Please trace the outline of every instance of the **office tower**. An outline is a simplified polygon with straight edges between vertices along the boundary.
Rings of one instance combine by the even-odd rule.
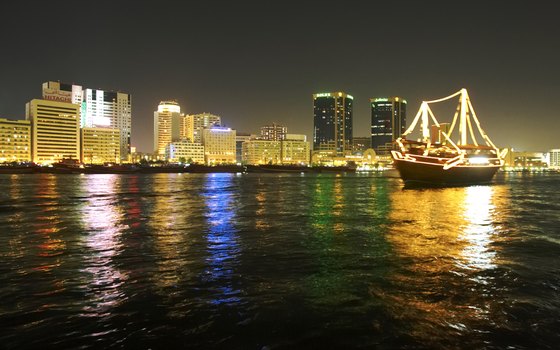
[[[334,92],[330,93],[321,93],[313,95],[314,103],[314,123],[313,146],[314,151],[327,150],[335,152],[339,155],[343,155],[346,151],[351,151],[353,131],[352,127],[353,113],[353,97],[343,92]]]
[[[279,164],[281,161],[281,142],[279,141],[255,139],[247,141],[242,143],[243,162],[250,165],[273,164]]]
[[[128,161],[130,156],[131,114],[131,98],[130,94],[118,92],[87,88],[77,85],[50,81],[43,83],[43,99],[78,104],[80,107],[80,127],[92,127],[115,128],[120,130],[119,143],[121,161]]]
[[[24,162],[31,161],[31,128],[30,121],[26,120],[12,120],[0,118],[0,163],[7,162]]]
[[[310,144],[307,140],[305,135],[293,134],[286,134],[286,138],[281,141],[281,164],[296,164],[305,165],[309,164],[310,158]]]
[[[184,115],[182,137],[190,140],[196,143],[202,143],[202,131],[203,129],[221,125],[221,117],[213,114],[204,112],[204,113],[192,115]]]
[[[205,161],[207,165],[220,164],[231,164],[236,163],[236,151],[235,147],[236,131],[229,128],[214,126],[213,127],[202,129],[202,145],[204,146],[205,154]]]
[[[171,162],[184,162],[193,163],[204,164],[205,160],[205,154],[203,145],[199,143],[194,143],[188,140],[181,140],[170,143],[166,146],[166,150],[165,157]]]
[[[80,127],[79,112],[79,105],[51,100],[44,100],[34,99],[26,104],[26,119],[31,121],[32,145],[31,150],[33,162],[43,164],[56,162],[65,159],[80,159],[80,142],[79,131]]]
[[[154,152],[161,156],[164,156],[166,147],[171,142],[180,140],[180,130],[181,122],[180,105],[175,101],[161,101],[158,106],[158,110],[154,112]]]
[[[393,147],[393,142],[404,133],[406,125],[406,107],[407,103],[404,99],[397,97],[391,97],[389,98],[374,98],[370,99],[371,109],[371,146],[379,155],[388,155]]]
[[[285,139],[287,132],[287,127],[285,126],[279,125],[275,123],[270,124],[272,125],[267,125],[263,126],[260,128],[261,134],[259,138],[259,139],[263,140],[280,141]]]
[[[120,152],[120,159],[123,161],[128,161],[130,157],[131,116],[131,98],[130,94],[118,92],[90,89],[84,89],[84,100],[82,103],[82,127],[100,127],[118,129],[120,130],[120,138],[119,142]]]
[[[120,133],[119,129],[113,128],[85,127],[81,129],[81,161],[85,164],[121,163],[120,150]]]

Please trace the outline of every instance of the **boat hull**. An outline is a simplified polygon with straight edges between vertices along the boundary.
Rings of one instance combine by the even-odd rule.
[[[405,184],[423,184],[445,186],[462,185],[481,184],[490,182],[500,166],[498,165],[475,166],[471,165],[460,165],[452,167],[448,169],[444,169],[444,164],[432,164],[402,159],[394,159],[394,167],[398,170],[401,177]]]

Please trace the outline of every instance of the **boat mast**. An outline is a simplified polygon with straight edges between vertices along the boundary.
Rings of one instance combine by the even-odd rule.
[[[468,97],[467,90],[463,88],[460,92],[461,92],[460,102],[461,106],[460,114],[459,135],[460,138],[459,145],[467,145],[467,122],[468,124],[467,118],[468,104],[467,99]]]

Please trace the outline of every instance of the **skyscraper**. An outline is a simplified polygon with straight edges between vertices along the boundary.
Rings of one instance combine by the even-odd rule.
[[[180,106],[177,101],[161,101],[158,106],[158,110],[154,112],[154,150],[159,156],[164,156],[167,145],[174,141],[180,140],[181,134],[180,130],[181,122]]]
[[[83,100],[81,106],[81,127],[88,127],[116,128],[120,130],[120,138],[119,143],[121,160],[127,161],[130,155],[131,117],[131,96],[126,93],[100,90],[87,88],[83,92]]]
[[[42,94],[44,100],[48,100],[76,104],[80,106],[80,126],[89,128],[94,127],[111,128],[120,130],[119,144],[120,152],[120,159],[126,161],[129,159],[130,153],[131,117],[131,96],[126,93],[84,88],[80,85],[70,84],[52,81],[49,81],[42,84]]]
[[[313,145],[314,151],[324,150],[333,151],[340,155],[352,150],[352,143],[353,131],[352,126],[353,112],[353,97],[343,92],[333,92],[331,93],[319,93],[313,95],[314,103],[314,124]]]
[[[387,155],[393,147],[393,142],[404,133],[406,125],[406,107],[407,103],[404,99],[397,97],[391,97],[389,98],[374,98],[370,99],[371,107],[371,146],[379,155]]]

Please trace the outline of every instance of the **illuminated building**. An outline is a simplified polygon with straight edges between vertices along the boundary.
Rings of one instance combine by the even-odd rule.
[[[371,148],[371,139],[370,135],[365,137],[353,137],[352,143],[352,147],[353,153],[362,153],[366,150],[370,148]]]
[[[98,127],[111,128],[120,130],[120,138],[119,143],[121,160],[128,161],[130,156],[131,115],[131,96],[125,93],[90,89],[84,90],[84,101],[82,104],[82,126],[89,127]]]
[[[205,160],[205,155],[204,148],[203,144],[190,142],[189,140],[182,140],[169,143],[166,147],[166,152],[165,157],[171,162],[183,162],[204,164]]]
[[[206,113],[191,115],[185,115],[182,125],[183,125],[182,138],[185,138],[197,143],[202,143],[202,131],[203,129],[221,125],[221,117],[219,116],[204,112]]]
[[[158,110],[154,112],[154,152],[161,156],[165,155],[165,151],[168,144],[174,141],[179,141],[180,137],[181,116],[180,111],[180,105],[175,101],[161,101],[158,106]]]
[[[80,127],[98,127],[119,129],[120,133],[119,143],[120,149],[120,159],[128,162],[130,155],[131,115],[131,95],[126,93],[85,88],[79,85],[68,84],[50,81],[43,83],[43,99],[76,104],[80,105]]]
[[[73,159],[80,159],[79,140],[80,114],[78,105],[74,104],[49,100],[44,100],[34,99],[26,104],[26,119],[31,121],[32,161],[36,163],[51,163],[70,158]]]
[[[226,127],[214,126],[206,129],[202,129],[202,144],[205,150],[205,161],[207,165],[218,164],[231,164],[236,163],[236,131]]]
[[[352,141],[353,133],[352,128],[353,112],[353,97],[343,92],[334,92],[332,93],[319,93],[313,95],[314,105],[314,123],[313,146],[313,151],[328,150],[332,150],[341,155],[346,152],[350,152],[352,148]]]
[[[271,164],[279,164],[281,160],[281,141],[265,140],[256,139],[247,141],[242,143],[243,162],[250,165]]]
[[[242,163],[243,161],[243,153],[242,144],[247,141],[249,141],[256,138],[256,137],[257,136],[246,133],[242,133],[238,132],[236,135],[236,162],[238,163]]]
[[[264,140],[279,141],[284,140],[286,137],[287,131],[287,127],[273,123],[271,125],[267,125],[263,126],[260,128],[261,134],[259,138],[260,139]]]
[[[83,90],[82,86],[52,81],[49,81],[42,84],[42,98],[45,100],[57,101],[62,102],[77,104],[81,106],[83,99]]]
[[[370,99],[371,109],[371,146],[377,153],[381,155],[389,154],[393,147],[393,142],[405,132],[406,122],[406,109],[407,103],[404,99],[397,97],[392,97],[388,98],[376,98]]]
[[[120,152],[120,130],[113,128],[85,127],[81,129],[81,161],[85,164],[121,163]]]
[[[286,134],[286,139],[281,141],[281,164],[303,164],[307,165],[310,161],[310,144],[307,140],[307,137],[304,135],[292,134]]]
[[[555,169],[559,169],[560,167],[560,149],[550,149],[548,153],[548,161],[549,167]]]
[[[12,120],[0,118],[0,163],[5,162],[22,162],[31,161],[31,126],[29,120]]]
[[[516,151],[510,150],[505,158],[505,166],[509,168],[525,169],[529,169],[546,168],[547,164],[543,153],[539,152],[532,152]]]

